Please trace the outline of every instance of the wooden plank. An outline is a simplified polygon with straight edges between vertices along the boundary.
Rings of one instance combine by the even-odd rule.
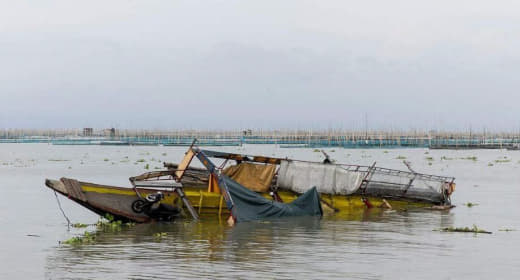
[[[195,155],[195,152],[190,148],[181,162],[178,166],[178,170],[175,172],[175,176],[178,181],[180,181],[192,160]]]
[[[61,182],[62,181],[69,196],[76,199],[86,202],[87,202],[87,199],[81,188],[80,184],[77,180],[65,178],[61,178]]]

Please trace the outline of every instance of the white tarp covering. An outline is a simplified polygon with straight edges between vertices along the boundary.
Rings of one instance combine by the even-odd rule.
[[[277,186],[284,189],[288,189],[301,194],[315,186],[316,186],[319,193],[348,195],[353,193],[359,188],[364,177],[364,172],[349,171],[338,165],[306,162],[286,161],[282,161],[278,173]]]

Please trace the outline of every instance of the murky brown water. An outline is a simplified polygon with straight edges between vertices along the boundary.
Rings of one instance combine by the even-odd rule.
[[[118,279],[237,278],[316,279],[320,278],[389,279],[517,279],[520,275],[520,152],[499,150],[461,151],[428,151],[423,149],[389,150],[366,150],[326,149],[338,162],[368,164],[377,161],[378,165],[402,169],[406,168],[396,157],[405,155],[417,172],[457,176],[457,189],[452,199],[457,207],[449,212],[415,211],[406,212],[371,210],[330,217],[287,219],[242,223],[232,228],[213,219],[205,219],[198,223],[185,220],[162,224],[143,224],[113,232],[98,232],[96,244],[80,246],[63,245],[58,243],[86,230],[73,229],[69,232],[51,191],[44,186],[44,179],[66,176],[94,182],[128,186],[128,177],[145,172],[144,165],[149,164],[151,170],[162,165],[161,161],[179,161],[186,148],[180,147],[55,146],[43,144],[1,144],[0,149],[0,176],[2,180],[3,200],[0,204],[0,279]],[[321,160],[321,154],[309,149],[284,149],[261,145],[255,146],[218,148],[222,150],[314,160]],[[96,223],[98,216],[60,196],[63,207],[73,222]],[[469,233],[442,233],[431,230],[442,227],[474,225],[494,232],[490,235],[477,235]],[[474,207],[463,206],[465,202],[479,203]],[[167,233],[161,238],[154,237],[154,233]],[[476,155],[477,160],[462,159]],[[498,231],[507,228],[517,231]],[[147,162],[136,163],[141,158]]]

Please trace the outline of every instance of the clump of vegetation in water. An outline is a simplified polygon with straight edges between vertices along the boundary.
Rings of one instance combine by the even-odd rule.
[[[396,159],[403,160],[407,158],[406,156],[398,155],[400,156],[396,157]]]
[[[167,233],[165,232],[161,232],[153,234],[154,239],[157,241],[161,241],[163,237],[166,237],[167,235]]]
[[[143,163],[147,161],[144,159],[139,159],[135,162],[139,163]]]
[[[464,157],[460,159],[467,160],[471,160],[476,162],[477,161],[477,157],[475,156],[467,156],[469,157]]]
[[[130,227],[135,225],[135,223],[127,222],[129,223],[124,223],[120,220],[115,220],[114,216],[108,213],[98,221],[96,225],[98,229],[106,231],[119,231],[123,229],[125,227]]]
[[[442,155],[441,160],[452,160],[454,159],[449,157],[443,156]]]
[[[167,153],[162,153],[162,156],[167,156]]]
[[[475,225],[472,226],[474,227],[448,227],[439,229],[439,231],[444,232],[463,232],[476,233],[480,233],[491,234],[492,232],[484,230],[479,228]]]
[[[386,154],[390,152],[386,150],[382,152]]]
[[[104,161],[109,161],[109,159],[108,158],[104,158]]]
[[[48,161],[55,162],[66,162],[71,160],[61,159],[48,159]]]
[[[473,207],[479,205],[478,203],[466,202],[468,203],[463,204],[468,207]]]
[[[128,159],[124,159],[119,162],[124,163],[126,163],[130,161]]]
[[[143,167],[148,170],[149,168],[149,164],[147,164]]]
[[[493,162],[498,163],[507,163],[512,161],[509,159],[498,159]]]
[[[424,158],[429,161],[433,161],[435,159],[433,157],[429,156]]]
[[[71,245],[76,245],[90,244],[95,242],[96,237],[94,233],[91,233],[87,231],[86,230],[82,236],[76,236],[64,241],[60,242],[61,243]]]
[[[507,232],[516,231],[516,229],[509,228],[506,228],[502,229],[497,230],[499,231]]]
[[[320,150],[318,149],[314,149],[313,152],[320,152]]]
[[[163,169],[162,168],[157,166],[153,168],[157,170],[159,169]]]
[[[84,228],[88,226],[87,224],[80,223],[77,223],[70,225],[75,228]]]
[[[488,162],[488,166],[494,166],[494,164],[490,162],[489,164]]]
[[[429,154],[429,152],[427,151],[423,154]]]

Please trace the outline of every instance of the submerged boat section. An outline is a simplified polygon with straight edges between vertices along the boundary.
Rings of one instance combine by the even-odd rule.
[[[455,178],[417,173],[412,170],[406,171],[377,167],[375,163],[369,166],[342,164],[332,164],[328,159],[323,162],[314,162],[262,156],[253,156],[204,150],[192,144],[179,164],[165,163],[166,170],[150,172],[129,178],[132,187],[120,187],[96,184],[68,178],[57,180],[47,179],[45,183],[50,188],[100,215],[111,214],[117,219],[139,222],[166,221],[181,217],[190,217],[198,221],[200,215],[226,216],[230,223],[259,219],[288,216],[319,215],[326,213],[345,213],[356,209],[379,208],[406,209],[412,207],[428,207],[434,209],[449,209],[451,205],[450,197],[455,189]],[[191,166],[196,157],[205,168],[198,168]]]

